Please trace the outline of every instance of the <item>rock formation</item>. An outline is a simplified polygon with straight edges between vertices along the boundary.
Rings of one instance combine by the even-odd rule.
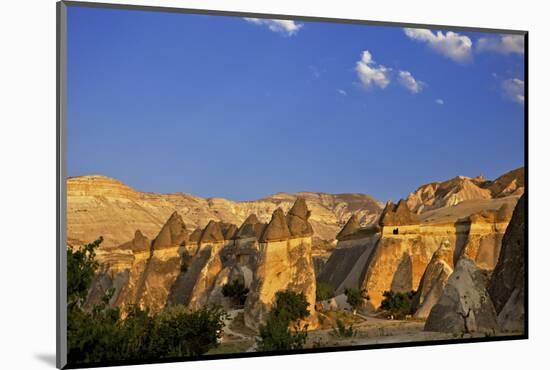
[[[150,251],[151,245],[151,241],[146,237],[142,234],[140,230],[136,230],[134,237],[131,241],[122,244],[118,249],[126,250],[130,250],[134,252],[146,252]]]
[[[439,248],[433,255],[422,277],[412,303],[415,318],[427,318],[432,308],[439,300],[447,283],[449,277],[453,270],[453,248],[448,240],[444,240]]]
[[[502,242],[502,246],[499,257],[490,282],[488,290],[498,315],[497,321],[501,330],[506,331],[514,331],[523,332],[525,321],[525,235],[526,231],[525,218],[525,200],[523,195],[518,202],[513,213],[512,218],[507,228]]]
[[[338,242],[335,249],[331,254],[318,276],[318,281],[328,284],[334,288],[336,294],[343,294],[346,288],[359,287],[364,278],[370,256],[379,239],[379,228],[373,226],[366,228],[362,228],[359,223],[357,218],[354,214],[348,221],[337,236]]]
[[[224,242],[224,235],[220,223],[215,221],[211,220],[207,225],[203,231],[200,241],[201,244],[205,243],[220,242]]]
[[[296,218],[296,214],[285,216],[281,208],[273,212],[272,218],[260,239],[257,264],[254,272],[254,276],[245,307],[245,323],[248,327],[256,329],[263,323],[273,304],[277,291],[289,290],[304,294],[309,304],[311,328],[316,325],[315,302],[316,281],[311,252],[312,240],[311,235],[307,235],[309,228],[307,218],[300,217],[300,230],[307,234],[303,236],[292,236],[287,223],[288,216]],[[297,213],[304,216],[310,213],[304,203],[300,202],[294,207]]]
[[[180,215],[176,212],[174,212],[167,221],[161,229],[159,233],[153,242],[153,249],[157,250],[165,247],[178,245],[182,245],[189,238],[189,234],[183,221]]]
[[[482,200],[496,198],[500,198],[513,195],[518,197],[523,193],[524,185],[524,168],[519,168],[503,175],[492,181],[488,181],[482,177],[478,177],[472,178],[464,176],[458,176],[452,179],[442,182],[435,182],[420,186],[417,190],[409,194],[407,201],[409,207],[415,213],[422,213],[426,211],[453,206],[462,202],[470,200]]]
[[[458,256],[455,260],[461,256],[466,256],[473,260],[478,266],[484,269],[491,270],[495,267],[500,252],[503,236],[511,217],[510,206],[505,204],[498,210],[484,211],[472,214],[469,218],[469,231],[468,238],[462,250],[458,251]]]
[[[352,215],[347,222],[340,232],[337,234],[336,239],[340,241],[344,240],[358,231],[361,227],[358,217],[356,215]]]
[[[432,331],[458,333],[482,332],[493,334],[498,328],[495,309],[486,288],[488,281],[488,273],[478,268],[474,262],[467,257],[463,257],[458,262],[454,271],[451,275],[438,302],[431,310],[426,321],[424,331]]]
[[[410,211],[405,200],[401,199],[396,206],[390,200],[386,205],[380,217],[379,224],[382,226],[400,226],[413,225],[418,224],[418,220],[415,214]]]
[[[293,206],[288,212],[286,217],[287,219],[288,228],[292,237],[298,237],[313,236],[313,229],[311,225],[308,221],[311,214],[307,207],[304,197],[299,197],[296,201]]]
[[[277,208],[273,213],[271,220],[265,229],[260,240],[260,241],[265,243],[271,241],[278,241],[290,239],[291,235],[283,210],[281,208]]]
[[[336,293],[342,293],[348,287],[355,287],[367,290],[370,297],[369,308],[377,309],[383,298],[383,292],[387,290],[406,292],[420,289],[422,304],[430,292],[432,286],[436,286],[418,316],[427,316],[430,307],[435,304],[456,261],[463,256],[470,256],[481,267],[487,269],[493,268],[497,258],[502,236],[508,222],[509,205],[515,203],[515,198],[508,197],[496,200],[487,200],[479,206],[466,203],[447,209],[440,209],[426,212],[418,216],[411,213],[403,200],[397,205],[388,202],[380,217],[381,230],[372,229],[371,233],[366,232],[367,228],[358,228],[353,217],[344,227],[338,238],[338,243],[317,279],[336,288]],[[440,259],[442,252],[434,254],[443,243],[448,244],[445,248],[445,269]],[[421,309],[421,302],[417,302],[415,307]],[[435,266],[428,269],[430,263]]]

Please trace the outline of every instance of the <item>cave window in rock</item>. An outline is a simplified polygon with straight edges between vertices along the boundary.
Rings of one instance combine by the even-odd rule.
[[[394,235],[398,235],[399,234],[399,230],[400,229],[397,228],[393,229],[393,233]]]

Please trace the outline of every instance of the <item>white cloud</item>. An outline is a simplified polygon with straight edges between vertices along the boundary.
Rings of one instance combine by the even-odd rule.
[[[344,96],[347,96],[347,92],[344,90],[340,89],[336,90],[338,91],[338,93]]]
[[[377,64],[372,58],[372,56],[368,50],[363,51],[361,56],[361,60],[357,61],[356,66],[356,71],[359,78],[363,85],[368,88],[375,85],[381,88],[387,87],[390,82],[389,72],[392,70],[382,65]]]
[[[521,35],[502,35],[499,37],[485,37],[478,39],[477,44],[477,51],[490,51],[497,52],[503,54],[514,54],[512,53],[523,55],[524,53],[524,37]]]
[[[252,23],[258,25],[262,25],[266,26],[270,30],[277,33],[280,33],[286,36],[291,36],[295,34],[302,28],[302,24],[299,24],[291,20],[264,19],[256,18],[244,18],[247,22]]]
[[[439,105],[443,105],[444,103],[443,99],[439,99],[441,98],[437,99],[436,98],[435,103]]]
[[[408,71],[400,70],[398,74],[400,84],[403,86],[412,93],[414,94],[418,93],[422,90],[425,85],[425,83],[421,81],[415,79],[415,77]]]
[[[471,60],[472,41],[469,37],[450,31],[443,33],[442,31],[438,31],[435,33],[428,29],[422,29],[404,28],[405,35],[414,40],[427,43],[429,46],[437,52],[457,62],[463,63]]]
[[[501,86],[506,97],[520,104],[524,104],[524,81],[517,78],[503,80]]]

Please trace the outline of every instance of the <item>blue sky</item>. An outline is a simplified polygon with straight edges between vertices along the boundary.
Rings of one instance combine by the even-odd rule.
[[[114,177],[141,191],[168,192],[187,192],[206,197],[222,197],[238,200],[256,199],[279,191],[357,192],[370,194],[382,201],[397,200],[424,183],[447,179],[457,175],[494,177],[524,164],[523,38],[516,36],[331,23],[278,21],[202,15],[68,7],[68,175],[100,174]]]

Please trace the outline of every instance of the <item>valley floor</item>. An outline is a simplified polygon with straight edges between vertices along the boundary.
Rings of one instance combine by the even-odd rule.
[[[425,321],[421,320],[391,320],[358,314],[354,316],[347,312],[329,312],[326,316],[330,319],[341,318],[349,327],[351,323],[356,331],[354,336],[347,338],[336,336],[331,326],[327,323],[318,330],[309,330],[306,348],[321,348],[346,346],[417,342],[456,339],[478,338],[487,337],[485,333],[458,334],[423,331]],[[249,352],[254,352],[256,348],[254,333],[244,326],[242,319],[242,309],[229,312],[232,320],[227,322],[224,332],[224,337],[218,347],[206,354],[225,354]],[[497,336],[502,334],[496,333]]]

